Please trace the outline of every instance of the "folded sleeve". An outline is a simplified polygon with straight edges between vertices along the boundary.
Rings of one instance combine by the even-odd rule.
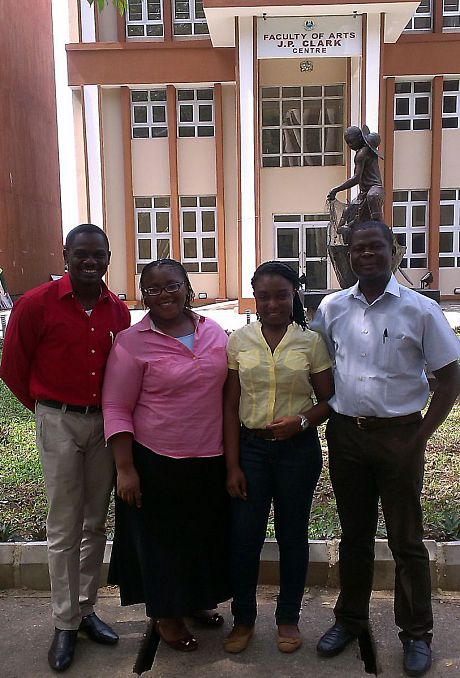
[[[237,370],[239,369],[238,354],[239,339],[235,331],[230,335],[227,346],[228,366],[229,369]]]
[[[331,367],[332,363],[327,346],[323,338],[317,332],[313,332],[314,336],[313,343],[313,347],[310,371],[313,374],[321,372]]]

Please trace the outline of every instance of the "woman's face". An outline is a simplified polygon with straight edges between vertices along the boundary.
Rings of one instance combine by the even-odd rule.
[[[274,275],[263,275],[258,278],[254,285],[254,294],[256,302],[256,309],[260,319],[261,323],[267,326],[286,326],[291,322],[293,309],[293,302],[295,291],[291,282],[282,276],[276,274]]]
[[[184,278],[180,270],[172,266],[165,265],[152,268],[147,271],[142,281],[143,297],[145,306],[149,309],[152,319],[160,321],[169,321],[174,320],[180,316],[184,311],[187,292]],[[180,285],[176,291],[168,291],[164,288],[168,286]]]

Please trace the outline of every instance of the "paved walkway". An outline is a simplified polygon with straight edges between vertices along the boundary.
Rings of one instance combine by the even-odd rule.
[[[299,678],[357,678],[366,676],[358,654],[357,643],[352,644],[341,656],[330,659],[320,659],[314,649],[319,636],[330,624],[333,618],[332,608],[336,595],[335,591],[313,588],[306,593],[300,627],[305,641],[303,647],[294,655],[283,655],[276,648],[273,614],[275,603],[275,589],[264,585],[259,592],[259,615],[256,633],[248,650],[240,655],[227,655],[222,649],[222,639],[231,627],[231,617],[228,604],[220,606],[227,621],[223,628],[209,631],[194,627],[200,646],[197,652],[189,654],[177,653],[160,642],[153,669],[142,674],[146,678]],[[46,656],[52,633],[48,596],[42,593],[26,591],[0,591],[0,678],[49,678],[57,675],[48,668]],[[114,626],[121,638],[116,647],[106,647],[95,644],[83,636],[79,637],[74,663],[65,674],[67,678],[129,678],[145,624],[143,606],[119,607],[118,596],[106,589],[101,592],[98,609],[102,618]],[[436,633],[433,644],[434,658],[430,678],[452,678],[460,676],[460,594],[445,594],[434,598]],[[383,677],[403,678],[401,648],[393,622],[391,593],[379,592],[372,599],[372,620]]]

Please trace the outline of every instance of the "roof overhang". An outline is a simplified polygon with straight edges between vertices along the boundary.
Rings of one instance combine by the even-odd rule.
[[[318,4],[306,4],[304,0],[273,0],[272,2],[265,0],[204,0],[204,7],[213,47],[235,47],[235,38],[234,21],[235,17],[270,17],[297,16],[308,17],[333,15],[338,16],[358,14],[385,14],[384,31],[384,43],[395,43],[420,3],[419,0],[412,1],[404,0],[388,0],[384,2],[337,2],[331,4],[325,1]]]

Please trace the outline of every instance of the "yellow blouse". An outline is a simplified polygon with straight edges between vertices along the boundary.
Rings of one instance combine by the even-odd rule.
[[[308,329],[304,331],[296,324],[289,325],[285,335],[272,353],[262,333],[260,321],[256,321],[237,330],[230,335],[227,349],[229,369],[238,370],[241,387],[240,408],[240,420],[247,428],[263,428],[279,417],[293,415],[308,411],[313,406],[312,395],[313,391],[309,375],[324,371],[332,365],[326,345],[320,335]]]

